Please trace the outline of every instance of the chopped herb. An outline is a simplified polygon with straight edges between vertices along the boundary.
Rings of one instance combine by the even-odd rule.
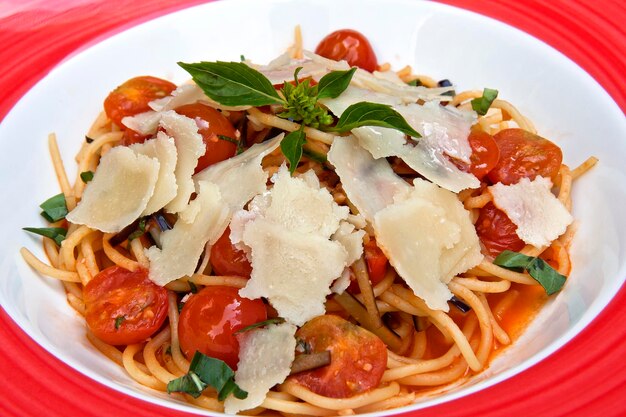
[[[306,157],[310,159],[321,164],[323,164],[327,162],[327,156],[323,154],[309,149],[303,148],[303,153]]]
[[[63,228],[31,228],[27,227],[22,229],[23,230],[53,239],[59,247],[66,236],[67,230]]]
[[[242,53],[240,56],[240,61],[243,62],[247,59],[245,57]]]
[[[407,82],[407,85],[416,87],[418,86],[422,86],[422,84],[420,80],[419,79],[415,79]]]
[[[180,303],[179,301],[177,305],[178,309],[179,314],[182,310],[185,304],[185,303],[181,301]]]
[[[236,139],[228,137],[229,136],[221,135],[217,135],[218,139],[232,143],[237,145],[240,143]]]
[[[146,219],[145,217],[140,219],[137,230],[136,230],[128,236],[128,242],[140,237],[145,234],[146,228],[145,230],[146,224]]]
[[[85,136],[85,139],[86,143],[90,144],[90,143],[94,142],[94,139],[91,138],[87,136]]]
[[[226,363],[218,359],[212,358],[205,355],[200,352],[196,351],[189,368],[189,372],[185,375],[171,381],[167,385],[167,392],[181,392],[189,394],[195,398],[199,397],[204,389],[208,386],[212,386],[218,393],[218,400],[223,401],[231,392],[237,399],[243,399],[247,398],[248,393],[240,388],[234,381],[234,372]]]
[[[359,102],[349,106],[342,114],[336,126],[332,130],[340,132],[346,132],[361,126],[377,126],[397,129],[406,134],[413,137],[418,138],[422,136],[410,126],[403,117],[390,106],[382,104],[366,102]]]
[[[172,345],[168,346],[165,352],[165,354],[170,355],[171,357],[172,353],[171,346]]]
[[[118,316],[115,320],[115,328],[116,330],[119,329],[123,321],[126,319],[125,316]]]
[[[465,303],[455,296],[454,296],[449,300],[451,304],[452,304],[463,313],[466,313],[471,310],[471,307],[469,306]]]
[[[234,332],[234,334],[242,333],[251,330],[258,328],[267,326],[271,324],[278,324],[286,322],[283,318],[279,317],[276,318],[274,318],[268,319],[264,321],[258,322],[248,326],[242,328]]]
[[[284,137],[280,144],[281,150],[285,156],[289,163],[289,170],[292,175],[294,173],[303,154],[303,146],[306,141],[306,136],[303,129],[303,125],[299,130],[290,133]]]
[[[437,84],[438,87],[451,87],[452,85],[452,83],[447,79],[442,79],[444,80],[440,80]],[[455,96],[456,94],[457,93],[453,90],[441,94],[444,95],[451,96]]]
[[[473,110],[477,112],[480,115],[485,115],[489,109],[491,105],[496,98],[498,94],[498,90],[493,89],[485,88],[481,97],[471,100],[471,105]]]
[[[65,197],[63,193],[61,193],[50,198],[41,204],[40,207],[43,211],[39,214],[49,222],[53,223],[58,221],[64,219],[68,212]]]
[[[538,281],[545,290],[548,296],[561,290],[566,280],[566,276],[562,275],[541,258],[528,256],[514,251],[505,250],[496,257],[493,263],[504,268],[518,272],[527,271],[531,277]]]
[[[80,174],[81,180],[85,183],[87,183],[93,179],[94,173],[91,171],[85,171]]]
[[[188,285],[189,283],[191,293],[194,294],[198,293],[198,289],[195,283],[191,281],[188,281]]]
[[[323,76],[320,80],[318,86],[317,99],[330,98],[336,98],[347,89],[356,70],[356,66],[352,69],[344,71],[333,71]]]

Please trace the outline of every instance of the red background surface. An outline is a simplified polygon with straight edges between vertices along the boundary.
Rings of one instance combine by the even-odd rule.
[[[576,338],[547,359],[519,375],[476,394],[429,409],[407,414],[413,416],[485,417],[530,415],[534,417],[585,416],[626,416],[626,328],[623,317],[626,313],[626,287],[622,289],[606,309]],[[3,67],[0,82],[0,120],[21,96],[59,62],[72,53],[122,30],[166,13],[204,2],[199,0],[145,0],[139,1],[73,0],[67,1],[14,0],[0,2],[0,61]],[[490,16],[524,30],[561,51],[590,73],[610,94],[624,112],[626,108],[626,3],[619,0],[545,0],[443,0],[442,2]],[[103,386],[78,373],[49,354],[35,343],[0,308],[0,416],[69,416],[104,417],[119,416],[154,417],[163,416],[182,417],[190,414],[173,411],[131,398]]]

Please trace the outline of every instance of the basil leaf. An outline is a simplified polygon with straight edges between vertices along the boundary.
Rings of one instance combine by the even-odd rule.
[[[489,109],[491,105],[496,98],[498,94],[498,90],[493,89],[485,88],[481,97],[473,99],[471,102],[472,109],[480,115],[485,115]]]
[[[27,227],[22,229],[23,230],[53,239],[58,246],[60,246],[62,241],[64,240],[66,236],[67,230],[63,228],[31,228]]]
[[[175,392],[185,392],[197,398],[208,385],[215,388],[218,393],[218,399],[223,400],[232,392],[238,399],[245,399],[249,394],[234,383],[234,372],[226,363],[218,359],[212,358],[205,355],[197,350],[190,364],[189,372],[184,376],[171,381],[167,385],[167,389],[168,393]]]
[[[115,322],[115,329],[118,330],[124,320],[126,319],[124,315],[116,317]]]
[[[410,126],[403,117],[390,106],[382,104],[366,102],[359,102],[349,106],[343,113],[336,125],[332,130],[342,133],[363,126],[378,126],[396,129],[410,136],[418,138],[422,136]]]
[[[317,152],[309,149],[303,148],[303,154],[311,160],[317,162],[321,164],[323,164],[327,162],[327,156],[322,153]]]
[[[271,324],[279,324],[285,322],[284,318],[279,317],[275,318],[268,319],[264,321],[258,322],[248,326],[242,328],[234,332],[234,334],[236,334],[246,332],[257,328],[264,327]]]
[[[216,62],[187,63],[177,62],[180,66],[188,72],[199,87],[212,99],[221,104],[229,106],[260,106],[274,104],[285,104],[284,100],[278,94],[271,83],[263,74],[241,62]]]
[[[526,270],[545,290],[549,296],[561,290],[567,278],[553,268],[546,262],[542,259],[537,257],[530,257],[513,251],[505,250],[496,257],[493,263],[504,268],[517,271]]]
[[[58,221],[64,219],[68,212],[65,198],[63,192],[50,198],[41,204],[40,207],[43,211],[40,213],[48,222],[53,223]]]
[[[85,171],[80,174],[81,180],[85,183],[87,183],[93,179],[94,173],[91,171]]]
[[[290,133],[284,137],[280,144],[281,150],[284,155],[287,159],[289,163],[289,170],[292,175],[294,173],[303,154],[303,146],[306,141],[306,136],[302,127],[298,130]]]
[[[330,98],[336,98],[348,87],[353,76],[356,70],[356,66],[352,69],[344,71],[333,71],[323,76],[318,83],[318,90],[317,99]]]

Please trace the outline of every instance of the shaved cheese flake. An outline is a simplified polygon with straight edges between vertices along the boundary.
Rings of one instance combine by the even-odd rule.
[[[518,183],[511,185],[505,185],[498,183],[490,187],[489,190],[493,197],[495,205],[506,214],[517,227],[516,234],[526,243],[538,247],[549,246],[551,242],[564,233],[568,225],[573,222],[573,218],[565,207],[551,192],[552,183],[549,179],[538,176],[532,182],[527,178],[521,179]]]
[[[295,357],[296,340],[295,335],[296,327],[288,323],[270,325],[264,328],[248,331],[238,336],[240,348],[239,353],[239,360],[235,377],[235,381],[240,388],[248,392],[247,398],[242,400],[231,395],[226,398],[224,405],[226,414],[234,414],[240,411],[254,408],[262,404],[271,388],[277,384],[284,382],[290,372],[291,365]]]
[[[339,242],[346,250],[348,254],[347,260],[347,264],[350,265],[360,258],[363,253],[363,238],[365,235],[365,230],[356,230],[354,225],[346,221],[341,221],[338,229],[332,236],[332,240]]]
[[[185,84],[178,87],[168,96],[151,101],[149,105],[153,110],[161,112],[162,111],[172,110],[180,106],[194,103],[198,101],[206,100],[208,98],[200,87],[193,83]]]
[[[178,189],[176,197],[166,205],[166,211],[173,213],[177,213],[185,208],[194,189],[194,184],[192,176],[199,159],[206,151],[202,137],[198,132],[198,128],[195,121],[185,116],[180,115],[175,112],[170,110],[162,113],[162,117],[160,123],[165,129],[167,134],[174,138],[178,154],[178,156],[175,173]]]
[[[217,185],[202,181],[199,185],[199,191],[197,197],[187,205],[181,213],[184,217],[187,210],[194,212],[195,221],[191,223],[177,221],[171,230],[165,231],[161,234],[161,249],[155,246],[146,249],[145,253],[150,261],[149,278],[157,284],[162,286],[176,279],[193,274],[206,244],[215,240],[221,235],[227,226],[229,213],[227,204],[222,200]]]
[[[177,192],[177,187],[175,174],[175,170],[177,158],[177,150],[173,139],[169,137],[163,132],[159,132],[157,138],[149,140],[143,143],[130,145],[130,148],[137,153],[146,156],[157,159],[160,165],[157,182],[155,186],[153,194],[141,215],[143,216],[151,214],[161,209],[175,197]]]
[[[478,264],[482,259],[478,238],[470,219],[469,213],[463,207],[454,194],[431,183],[417,179],[415,188],[410,195],[398,198],[396,202],[376,214],[374,224],[377,242],[395,269],[417,296],[425,300],[428,306],[433,309],[448,311],[447,301],[453,296],[446,284],[456,275]]]
[[[153,194],[158,177],[159,169],[159,160],[138,154],[126,147],[114,147],[102,157],[92,180],[87,184],[80,204],[65,217],[72,223],[86,225],[91,228],[110,233],[118,232],[136,220],[145,209]]]
[[[149,111],[148,112],[140,113],[133,116],[127,116],[122,119],[122,124],[128,128],[145,136],[151,135],[155,134],[158,128],[161,117],[161,112]]]
[[[266,296],[281,317],[294,324],[300,326],[313,317],[324,314],[326,296],[330,294],[330,285],[342,272],[346,266],[347,253],[341,244],[315,234],[307,234],[285,228],[260,217],[246,224],[242,239],[251,249],[252,275],[246,286],[239,291],[240,296],[253,299]]]
[[[334,167],[341,180],[343,188],[351,202],[366,220],[372,223],[376,213],[394,202],[394,196],[407,193],[412,189],[404,180],[394,173],[390,165],[384,158],[374,159],[371,154],[360,146],[355,136],[346,136],[334,141],[328,154],[328,160]]]

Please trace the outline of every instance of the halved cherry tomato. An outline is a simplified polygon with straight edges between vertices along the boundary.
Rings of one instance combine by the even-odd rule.
[[[374,286],[380,282],[384,277],[387,271],[388,260],[382,251],[377,245],[374,239],[370,239],[364,246],[364,257],[366,262],[371,284]],[[360,293],[360,288],[356,279],[356,277],[351,276],[351,282],[348,291],[353,294],[357,294]]]
[[[329,365],[313,370],[299,373],[289,377],[317,394],[334,398],[347,398],[368,390],[379,385],[387,363],[387,350],[385,344],[374,334],[335,315],[323,315],[314,318],[308,322],[296,332],[296,337],[305,342],[310,348],[312,352],[330,351],[332,361]]]
[[[133,272],[117,266],[113,266],[103,270],[87,283],[83,292],[86,309],[85,318],[88,326],[95,336],[107,343],[114,345],[124,345],[138,343],[143,341],[154,334],[162,325],[167,315],[167,291],[149,280],[147,270],[139,269]]]
[[[138,143],[143,143],[152,136],[150,135],[143,135],[131,129],[125,129],[121,142],[122,145],[127,146]]]
[[[492,136],[477,127],[473,127],[467,140],[472,150],[470,157],[470,165],[459,162],[455,163],[466,172],[470,172],[481,181],[498,163],[500,154],[498,146]]]
[[[516,233],[517,227],[509,218],[506,213],[497,208],[494,204],[490,202],[482,208],[480,210],[479,216],[475,225],[478,237],[485,247],[488,254],[494,257],[505,250],[520,251],[525,245]]]
[[[206,150],[205,154],[199,158],[195,173],[199,172],[211,165],[229,158],[235,155],[237,150],[237,144],[220,138],[219,135],[227,137],[234,141],[236,140],[235,129],[227,118],[219,111],[211,107],[201,103],[180,106],[174,110],[178,113],[195,120],[199,128],[198,132],[202,135]]]
[[[220,238],[214,244],[211,249],[210,262],[216,275],[234,275],[249,278],[252,270],[251,265],[244,251],[236,248],[231,242],[230,237],[230,228],[227,228]]]
[[[550,178],[554,180],[560,168],[562,161],[562,152],[560,148],[550,141],[523,129],[505,129],[496,134],[494,138],[500,151],[500,158],[498,163],[487,175],[492,183],[500,182],[506,185],[514,184],[524,177],[531,180],[540,175],[545,178]]]
[[[370,72],[375,71],[378,65],[376,56],[367,38],[359,32],[349,29],[342,29],[331,33],[324,38],[317,46],[315,53],[324,57],[335,60],[346,60],[350,66],[356,66]]]
[[[109,119],[119,126],[123,127],[121,120],[125,117],[135,115],[150,110],[148,103],[156,99],[170,95],[172,91],[176,88],[176,85],[168,81],[150,76],[140,76],[128,80],[111,92],[104,101],[104,109]]]
[[[208,286],[189,298],[182,308],[179,320],[179,338],[182,351],[190,360],[197,350],[208,356],[222,360],[228,364],[231,368],[236,369],[238,361],[239,345],[235,332],[249,325],[263,321],[267,319],[267,312],[263,301],[259,299],[252,300],[240,297],[237,288],[221,286]]]

